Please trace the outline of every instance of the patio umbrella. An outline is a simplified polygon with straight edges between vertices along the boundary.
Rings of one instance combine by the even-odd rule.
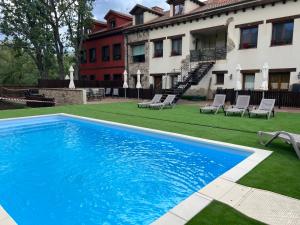
[[[262,82],[260,88],[263,92],[263,100],[265,96],[265,91],[269,90],[268,89],[268,79],[269,67],[268,63],[265,63],[262,70]]]
[[[236,81],[235,85],[236,95],[236,101],[238,96],[238,91],[241,90],[242,90],[242,83],[241,79],[242,77],[241,71],[242,69],[240,64],[238,64],[236,68],[236,79],[235,77]]]
[[[165,75],[162,77],[163,89],[167,89],[167,75]]]
[[[153,76],[150,76],[149,79],[149,85],[151,86],[152,85],[154,89],[154,80]]]
[[[239,63],[236,68],[236,77],[235,90],[239,91],[240,90],[242,89],[242,85],[241,78],[242,77],[241,72],[242,68],[241,70],[241,66]]]
[[[70,79],[69,88],[71,89],[75,89],[74,78],[74,69],[72,65],[71,65],[69,69],[70,75]]]
[[[139,98],[139,89],[142,88],[141,81],[140,82],[141,76],[141,72],[139,69],[137,72],[137,82],[136,87],[138,90],[138,100]]]
[[[124,76],[124,80],[123,87],[125,90],[125,100],[126,98],[126,91],[128,87],[127,78],[128,80],[128,74],[126,70],[125,70],[123,74]]]

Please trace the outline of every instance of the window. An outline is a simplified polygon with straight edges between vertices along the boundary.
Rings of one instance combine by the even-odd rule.
[[[217,73],[216,76],[216,85],[224,85],[224,73]]]
[[[110,81],[110,74],[104,74],[104,80],[106,81]]]
[[[105,46],[103,47],[102,48],[102,61],[109,61],[110,59],[110,51],[109,46]]]
[[[140,45],[132,46],[132,48],[133,62],[137,63],[140,62],[145,62],[145,45],[143,44],[144,45]]]
[[[254,90],[255,86],[255,74],[251,73],[247,73],[243,74],[243,89],[246,90]]]
[[[89,79],[92,81],[96,80],[96,75],[91,75],[90,74]]]
[[[120,74],[114,74],[113,76],[113,80],[116,81],[121,81],[122,79],[122,75]]]
[[[87,53],[86,55],[87,51],[86,50],[82,50],[81,53],[81,63],[83,64],[87,63]]]
[[[289,89],[290,79],[290,72],[279,72],[277,73],[270,73],[269,76],[269,89],[272,90],[287,90]]]
[[[182,38],[177,38],[179,39],[172,39],[172,49],[171,56],[177,56],[182,54]]]
[[[184,3],[180,3],[182,4],[178,4],[174,5],[174,16],[178,15],[182,15],[184,12]]]
[[[158,40],[160,41],[155,41],[154,44],[154,57],[163,57],[163,40]]]
[[[144,22],[144,15],[142,12],[141,14],[137,14],[135,17],[135,24],[138,25],[145,23]]]
[[[113,46],[113,59],[116,60],[120,60],[121,58],[121,44],[116,44],[114,45]]]
[[[87,80],[87,76],[85,75],[81,75],[80,79],[81,77],[81,80]]]
[[[112,29],[116,27],[116,21],[115,20],[111,20],[110,22],[109,20],[109,27]]]
[[[96,49],[95,48],[91,48],[89,51],[89,59],[90,63],[95,63],[96,61]]]
[[[241,49],[257,48],[258,32],[258,26],[254,27],[246,28],[241,28],[240,48]]]
[[[287,22],[273,23],[272,37],[271,46],[275,46],[282,45],[292,44],[293,40],[293,36],[294,22],[292,21],[285,21]]]

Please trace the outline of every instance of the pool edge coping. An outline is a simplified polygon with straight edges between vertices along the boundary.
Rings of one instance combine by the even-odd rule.
[[[149,128],[142,127],[121,123],[87,117],[64,113],[56,113],[52,114],[47,114],[31,116],[8,118],[0,119],[0,123],[2,121],[24,119],[45,117],[54,116],[63,116],[101,123],[104,124],[114,125],[158,134],[162,134],[187,140],[194,141],[221,146],[224,146],[236,149],[241,151],[252,152],[251,155],[229,170],[208,184],[203,188],[188,197],[152,223],[152,225],[164,225],[167,223],[174,225],[181,225],[185,224],[212,202],[214,199],[201,192],[204,188],[208,191],[214,192],[215,190],[214,186],[218,186],[218,182],[221,180],[225,180],[234,183],[234,184],[258,165],[272,154],[272,151],[265,150],[246,146],[239,145],[218,141],[196,137]],[[4,219],[10,220],[8,224],[18,224],[13,220],[0,204],[0,222],[3,222],[2,214],[7,215]],[[222,195],[226,195],[227,189],[219,191]]]

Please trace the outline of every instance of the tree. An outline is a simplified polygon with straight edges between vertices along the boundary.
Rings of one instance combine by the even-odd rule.
[[[39,72],[40,77],[44,79],[48,77],[50,68],[52,63],[53,47],[50,29],[46,22],[45,18],[43,18],[37,4],[38,0],[0,0],[0,7],[2,15],[0,22],[0,32],[6,36],[6,40],[4,43],[16,50],[21,50],[26,52],[34,61]]]
[[[56,53],[59,69],[59,73],[62,79],[64,77],[63,64],[65,49],[72,49],[74,52],[74,57],[75,67],[78,74],[80,53],[83,41],[85,37],[85,27],[89,26],[92,20],[92,12],[94,0],[59,0],[61,1],[53,0],[42,0],[43,4],[46,10],[44,16],[52,28],[53,39],[54,41]]]
[[[83,42],[87,37],[87,28],[91,27],[92,23],[92,12],[94,0],[78,0],[71,4],[71,9],[66,11],[63,15],[67,26],[68,30],[67,34],[70,41],[70,47],[74,50],[75,74],[75,78],[79,78],[79,69],[80,63],[81,53]]]
[[[23,51],[15,51],[10,48],[0,45],[0,85],[34,85],[37,83],[37,79],[39,75],[38,71],[33,60],[28,54]]]
[[[82,43],[85,37],[85,28],[90,24],[92,16],[92,12],[94,0],[0,0],[0,9],[4,17],[0,22],[0,32],[6,35],[9,42],[14,49],[22,49],[30,55],[35,62],[42,78],[47,78],[50,69],[53,63],[51,60],[56,56],[59,78],[64,79],[65,75],[64,60],[67,53],[74,50],[74,60],[76,71],[78,72],[80,55]]]

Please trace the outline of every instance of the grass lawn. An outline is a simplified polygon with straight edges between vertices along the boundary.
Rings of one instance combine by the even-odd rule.
[[[187,225],[220,225],[224,224],[228,225],[232,225],[236,224],[241,225],[262,225],[265,223],[261,223],[248,217],[233,209],[231,211],[225,204],[215,201],[214,201],[202,211],[189,222],[188,221]]]
[[[45,114],[60,112],[101,119],[151,128],[184,134],[192,136],[221,141],[253,147],[265,148],[258,143],[257,131],[262,130],[267,131],[284,130],[296,133],[300,133],[300,114],[292,113],[278,113],[274,119],[268,120],[261,118],[254,118],[226,117],[222,114],[216,115],[211,115],[199,114],[199,110],[197,106],[179,105],[171,110],[164,110],[160,111],[145,109],[137,109],[136,103],[111,103],[113,104],[85,105],[67,106],[51,108],[8,110],[0,111],[0,118],[4,118]],[[275,151],[272,155],[238,182],[241,184],[248,186],[267,190],[300,199],[300,181],[299,177],[300,165],[300,161],[291,147],[279,141],[264,149]],[[225,212],[224,208],[237,215],[234,211],[229,210],[229,207],[221,206],[216,202],[209,208],[215,208],[220,212]],[[214,211],[208,211],[207,216]],[[235,224],[242,224],[235,221]]]

